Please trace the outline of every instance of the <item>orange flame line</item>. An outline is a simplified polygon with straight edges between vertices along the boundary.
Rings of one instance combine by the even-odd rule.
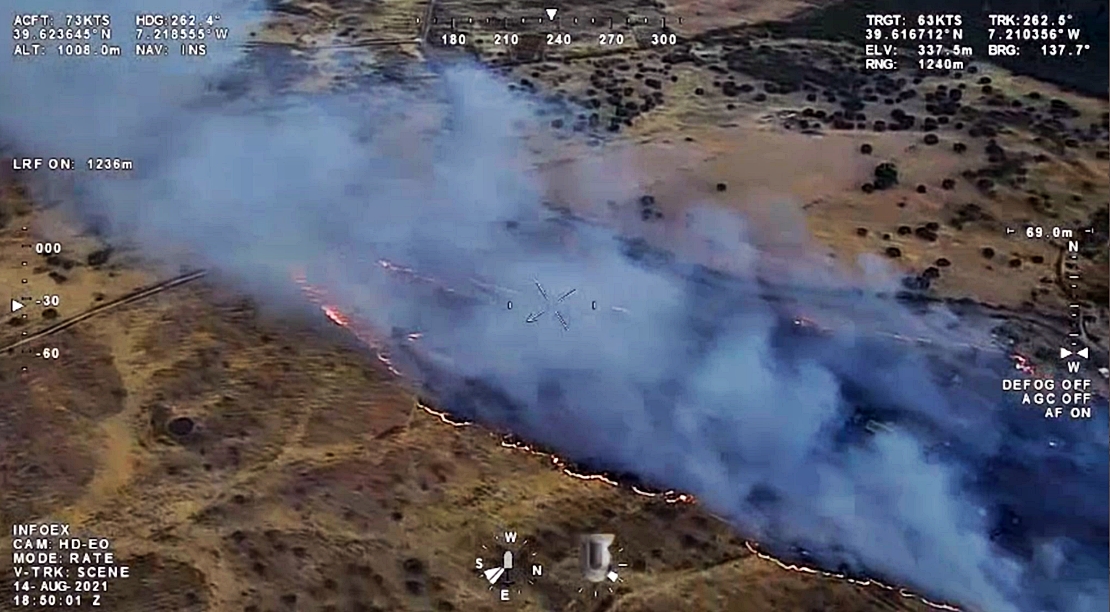
[[[1029,376],[1036,376],[1037,374],[1035,368],[1029,360],[1029,359],[1016,352],[1011,355],[1011,359],[1014,361],[1015,367],[1018,370]]]
[[[872,579],[856,579],[843,574],[825,571],[806,566],[786,563],[758,549],[758,544],[750,541],[745,541],[744,545],[752,554],[765,561],[771,562],[785,570],[814,575],[845,581],[858,586],[867,587],[874,586],[890,591],[896,592],[904,598],[913,599],[932,608],[949,612],[963,612],[960,608],[944,603],[934,602],[900,587],[891,586]]]
[[[913,599],[932,608],[949,612],[963,612],[960,608],[944,603],[934,602],[900,587],[891,586],[872,579],[859,580],[842,574],[820,570],[807,566],[787,563],[759,550],[757,542],[745,540],[744,545],[751,554],[764,561],[772,563],[785,570],[845,581],[858,586],[867,587],[873,586],[897,593],[904,598]],[[358,339],[374,350],[379,360],[383,362],[395,376],[402,376],[383,352],[380,345],[367,330],[356,327],[350,318],[336,306],[327,303],[326,294],[322,289],[309,284],[303,272],[294,273],[293,278],[311,302],[319,306],[330,321],[348,330]],[[586,481],[598,481],[610,486],[619,487],[620,483],[602,474],[579,473],[570,468],[567,461],[553,454],[503,436],[499,444],[505,448],[548,458],[554,466],[567,476]],[[632,486],[631,490],[636,494],[646,497],[659,499],[669,504],[696,504],[694,496],[672,490],[658,492],[648,491]],[[457,419],[448,413],[434,408],[418,400],[417,405],[426,413],[455,428],[469,427],[473,422]],[[381,259],[378,263],[384,268],[422,281],[440,284],[434,280],[421,276],[411,270]],[[1023,364],[1032,372],[1032,368],[1024,357],[1014,354],[1019,370]],[[413,342],[421,337],[421,333],[410,333],[407,338]],[[794,321],[799,325],[810,325],[810,321],[799,318]]]

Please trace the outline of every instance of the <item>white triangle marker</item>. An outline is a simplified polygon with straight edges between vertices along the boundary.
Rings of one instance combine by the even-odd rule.
[[[1060,351],[1060,358],[1064,358],[1068,357],[1073,354],[1071,351],[1061,346]]]
[[[545,11],[549,19],[550,20],[554,20],[558,10],[557,8],[546,8]]]
[[[13,313],[25,307],[23,304],[12,298],[11,303],[11,310]]]
[[[486,570],[483,573],[488,582],[492,584],[496,583],[501,577],[504,573],[505,569],[501,567],[496,567]]]
[[[1087,347],[1083,347],[1085,348],[1080,349],[1076,354],[1085,359],[1089,358],[1089,348]]]

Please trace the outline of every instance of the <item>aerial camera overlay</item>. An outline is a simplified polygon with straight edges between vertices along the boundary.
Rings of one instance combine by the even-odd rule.
[[[1108,17],[1106,0],[984,2],[860,0],[530,2],[225,0],[19,0],[7,4],[13,38],[0,63],[0,435],[0,609],[183,612],[381,611],[1104,612],[1110,605],[1108,422]]]

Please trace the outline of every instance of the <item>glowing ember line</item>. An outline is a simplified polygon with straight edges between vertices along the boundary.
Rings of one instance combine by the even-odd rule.
[[[752,554],[765,561],[773,563],[782,569],[806,574],[817,575],[828,578],[846,581],[852,584],[864,587],[878,587],[888,591],[896,592],[904,598],[913,599],[932,608],[949,612],[962,612],[961,608],[938,602],[934,602],[900,587],[891,586],[872,579],[857,579],[843,574],[825,571],[806,566],[786,563],[770,555],[759,550],[756,543],[745,541],[744,545]]]
[[[325,315],[333,322],[342,327],[349,327],[349,320],[337,309],[333,307],[324,305],[322,308]]]
[[[437,279],[420,274],[413,269],[408,267],[396,264],[385,259],[381,259],[377,262],[382,268],[399,275],[408,277],[413,280],[433,285],[438,288],[448,293],[454,294],[458,292],[451,287],[446,285]]]
[[[401,372],[396,369],[386,353],[382,350],[381,345],[369,330],[360,326],[356,326],[351,319],[338,307],[328,303],[326,294],[322,289],[309,284],[303,271],[295,271],[292,278],[312,304],[319,306],[328,320],[345,329],[374,351],[376,356],[387,368],[391,373],[398,377],[402,376]]]
[[[744,545],[751,553],[761,560],[772,563],[784,570],[841,580],[863,587],[877,587],[897,593],[904,598],[913,599],[929,607],[947,612],[963,612],[960,608],[932,601],[899,587],[890,586],[872,579],[856,579],[846,575],[795,564],[789,564],[759,550],[757,542],[745,541]],[[379,360],[383,362],[395,376],[402,376],[381,349],[380,345],[368,331],[355,325],[350,318],[337,307],[327,303],[326,293],[322,289],[309,284],[303,272],[294,272],[293,278],[311,302],[320,307],[326,317],[335,324],[349,331],[358,339],[374,350]],[[507,436],[501,436],[500,445],[505,448],[548,458],[554,466],[566,475],[581,480],[602,482],[610,486],[619,487],[620,483],[602,474],[588,474],[574,471],[565,460],[555,455],[516,441]],[[656,492],[630,486],[631,490],[637,495],[659,499],[669,504],[694,504],[697,500],[691,495],[671,490]],[[470,421],[459,420],[446,412],[435,409],[418,400],[417,405],[426,413],[455,428],[462,428],[472,425]],[[432,279],[418,275],[415,271],[380,259],[379,264],[385,269],[412,277],[418,280],[435,284],[449,291],[453,291]],[[1034,369],[1026,358],[1015,353],[1013,357],[1017,368],[1031,375]],[[818,326],[807,319],[797,318],[793,323],[800,326]],[[422,333],[412,333],[407,336],[411,342],[422,337]]]
[[[1018,370],[1029,376],[1036,376],[1036,371],[1033,365],[1027,358],[1016,352],[1011,355],[1011,360],[1014,361],[1015,367]]]
[[[453,419],[448,413],[436,410],[419,401],[417,405],[427,413],[437,418],[442,422],[457,428],[467,427],[473,423]]]
[[[917,336],[909,336],[898,333],[882,331],[875,331],[875,335],[889,338],[902,343],[925,345],[933,345],[937,343],[930,338]],[[792,321],[793,325],[798,328],[811,330],[823,334],[829,334],[834,333],[832,329],[821,325],[813,320],[803,316],[795,316]],[[946,343],[947,346],[986,351],[994,351],[995,347],[980,344],[952,342],[954,343]]]
[[[538,450],[526,444],[512,440],[505,436],[501,436],[500,445],[505,448],[548,458],[554,466],[566,475],[583,481],[599,481],[614,487],[619,487],[620,483],[602,474],[590,474],[577,472],[570,468],[565,460],[553,454]],[[693,496],[671,490],[656,492],[645,490],[632,485],[631,490],[635,493],[642,496],[661,499],[667,503],[686,503],[691,504],[696,501]],[[428,414],[434,416],[442,422],[457,428],[469,427],[473,422],[454,419],[449,413],[435,409],[418,400],[417,405]]]

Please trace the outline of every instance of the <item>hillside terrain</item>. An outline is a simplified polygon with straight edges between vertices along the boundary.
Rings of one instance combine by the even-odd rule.
[[[625,612],[675,610],[890,612],[960,608],[905,589],[825,571],[746,539],[681,492],[640,492],[566,467],[558,459],[475,424],[460,424],[307,296],[302,309],[270,309],[214,270],[114,306],[112,301],[184,273],[101,237],[48,202],[36,201],[10,172],[0,190],[0,284],[17,296],[58,294],[58,306],[35,305],[9,316],[0,336],[0,411],[0,522],[6,535],[13,524],[46,519],[70,523],[78,533],[107,537],[135,576],[112,583],[109,609],[121,612],[433,611],[548,610]],[[457,49],[434,44],[457,21],[542,16],[542,7],[522,3],[290,1],[274,3],[275,17],[252,36],[250,91],[356,89],[367,80],[420,79],[433,62],[469,57],[488,65],[518,91],[544,98],[543,129],[531,137],[550,203],[667,249],[681,243],[692,206],[708,204],[745,213],[767,274],[798,257],[854,273],[878,259],[908,289],[936,302],[971,303],[997,315],[999,340],[1043,373],[1062,367],[1054,355],[1072,327],[1068,305],[1078,304],[1093,369],[1108,366],[1107,203],[1110,199],[1106,66],[1068,69],[975,63],[962,72],[866,74],[859,38],[812,25],[855,22],[860,2],[616,2],[560,6],[563,19],[583,15],[574,43],[552,50],[534,28],[520,27],[520,43],[507,48],[483,34]],[[545,574],[504,605],[474,568],[474,558],[510,528],[532,542]],[[613,589],[583,590],[576,537],[583,532],[618,533],[618,560],[629,565]],[[628,27],[624,44],[602,49],[585,20],[664,15],[679,35],[677,45],[652,46],[653,26]],[[614,157],[636,169],[631,200],[595,202],[580,185]],[[1066,258],[1066,238],[1026,238],[1026,226],[1072,229],[1083,245],[1078,259]],[[0,540],[0,591],[11,592],[10,535]],[[61,254],[35,254],[26,246],[38,240],[63,243]],[[61,330],[52,327],[107,304],[112,306]],[[730,263],[705,255],[705,264],[728,271]],[[58,348],[59,360],[42,360],[43,347]]]

